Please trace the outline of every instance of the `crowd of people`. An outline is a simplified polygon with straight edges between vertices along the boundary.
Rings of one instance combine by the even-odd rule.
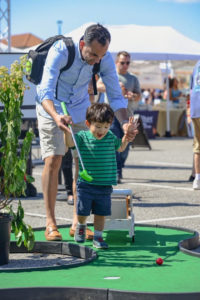
[[[167,95],[168,93],[166,83],[166,79],[164,83],[165,88],[161,89],[142,89],[142,91],[141,98],[139,104],[140,108],[144,107],[146,109],[151,109],[152,106],[157,105],[158,105],[167,101]],[[177,107],[179,107],[179,103],[180,105],[182,101],[186,106],[188,99],[189,101],[189,88],[187,89],[184,88],[183,90],[179,88],[179,82],[177,78],[175,77],[169,77],[169,100],[172,104],[172,106]]]
[[[92,240],[95,248],[109,248],[102,237],[105,216],[110,214],[112,186],[121,182],[122,172],[129,150],[129,145],[138,132],[136,123],[133,118],[134,111],[141,104],[153,105],[156,99],[163,101],[167,96],[167,91],[156,90],[152,92],[147,90],[141,90],[137,77],[127,72],[131,61],[131,55],[125,51],[118,52],[115,63],[108,50],[111,38],[107,29],[98,23],[88,27],[83,36],[74,42],[75,48],[75,57],[72,67],[60,74],[60,70],[66,65],[68,57],[68,51],[63,41],[58,39],[50,49],[45,63],[42,79],[37,88],[36,108],[42,156],[44,163],[44,167],[42,175],[42,183],[43,193],[46,210],[46,229],[45,234],[46,240],[63,240],[58,228],[57,229],[55,211],[59,169],[63,171],[68,198],[68,204],[74,205],[73,223],[70,229],[70,234],[78,242],[83,242],[87,239]],[[89,174],[94,180],[90,182],[81,178],[80,173],[83,167],[79,163],[77,150],[71,137],[71,133],[68,125],[73,125],[74,133]],[[178,88],[177,78],[169,79],[169,99],[177,104],[182,94]],[[92,69],[95,63],[100,63],[100,71],[97,80],[98,97],[94,97],[94,89],[91,81]],[[94,233],[86,226],[86,220],[92,211],[94,215]],[[199,158],[199,139],[195,139],[195,145],[194,150],[197,162]],[[200,190],[200,171],[197,167],[197,174],[195,178],[196,184]],[[65,102],[69,115],[64,115],[61,106],[61,102]],[[74,161],[76,173],[72,174],[72,159]],[[196,132],[199,125],[194,122]],[[199,136],[195,133],[195,138]],[[63,137],[65,133],[65,141]]]

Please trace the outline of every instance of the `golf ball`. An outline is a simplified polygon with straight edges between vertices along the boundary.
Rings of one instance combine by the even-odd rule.
[[[159,265],[162,265],[163,263],[163,259],[159,257],[159,258],[156,259],[156,263]]]

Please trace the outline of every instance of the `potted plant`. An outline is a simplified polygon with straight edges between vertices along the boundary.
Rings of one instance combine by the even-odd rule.
[[[17,241],[17,245],[20,246],[24,241],[24,245],[30,250],[32,249],[34,242],[34,236],[32,228],[24,223],[24,211],[19,199],[17,212],[13,212],[11,201],[25,194],[26,182],[31,182],[35,180],[30,176],[26,174],[26,167],[32,140],[34,136],[33,131],[29,129],[22,143],[19,139],[21,131],[22,117],[21,107],[23,102],[24,91],[28,88],[23,79],[25,74],[26,56],[20,57],[20,61],[15,61],[11,66],[10,71],[4,66],[0,67],[0,101],[3,106],[3,110],[0,111],[0,240],[0,259],[0,264],[8,263],[8,257],[10,228],[11,226]]]

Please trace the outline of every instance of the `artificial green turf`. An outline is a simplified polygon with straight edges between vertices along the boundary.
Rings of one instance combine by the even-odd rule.
[[[108,231],[103,234],[109,246],[109,250],[98,250],[98,258],[87,265],[67,269],[62,267],[58,269],[31,271],[3,271],[0,275],[0,288],[22,287],[49,286],[105,288],[121,290],[151,292],[200,292],[200,258],[187,255],[179,251],[178,246],[179,241],[192,236],[192,234],[178,230],[152,227],[144,227],[136,226],[135,231],[135,241],[133,245],[127,231]],[[68,228],[62,228],[60,231],[67,241],[73,242],[73,239],[69,237]],[[36,240],[44,240],[44,231],[39,232],[35,231]],[[154,262],[158,257],[162,257],[164,261],[163,265],[159,266]],[[107,280],[105,277],[121,277],[118,279]],[[84,245],[91,246],[92,242],[88,241]]]

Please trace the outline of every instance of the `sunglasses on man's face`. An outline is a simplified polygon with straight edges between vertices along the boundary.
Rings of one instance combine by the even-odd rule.
[[[120,62],[121,65],[125,65],[123,64],[129,65],[130,63],[130,61],[126,61],[128,62]]]

